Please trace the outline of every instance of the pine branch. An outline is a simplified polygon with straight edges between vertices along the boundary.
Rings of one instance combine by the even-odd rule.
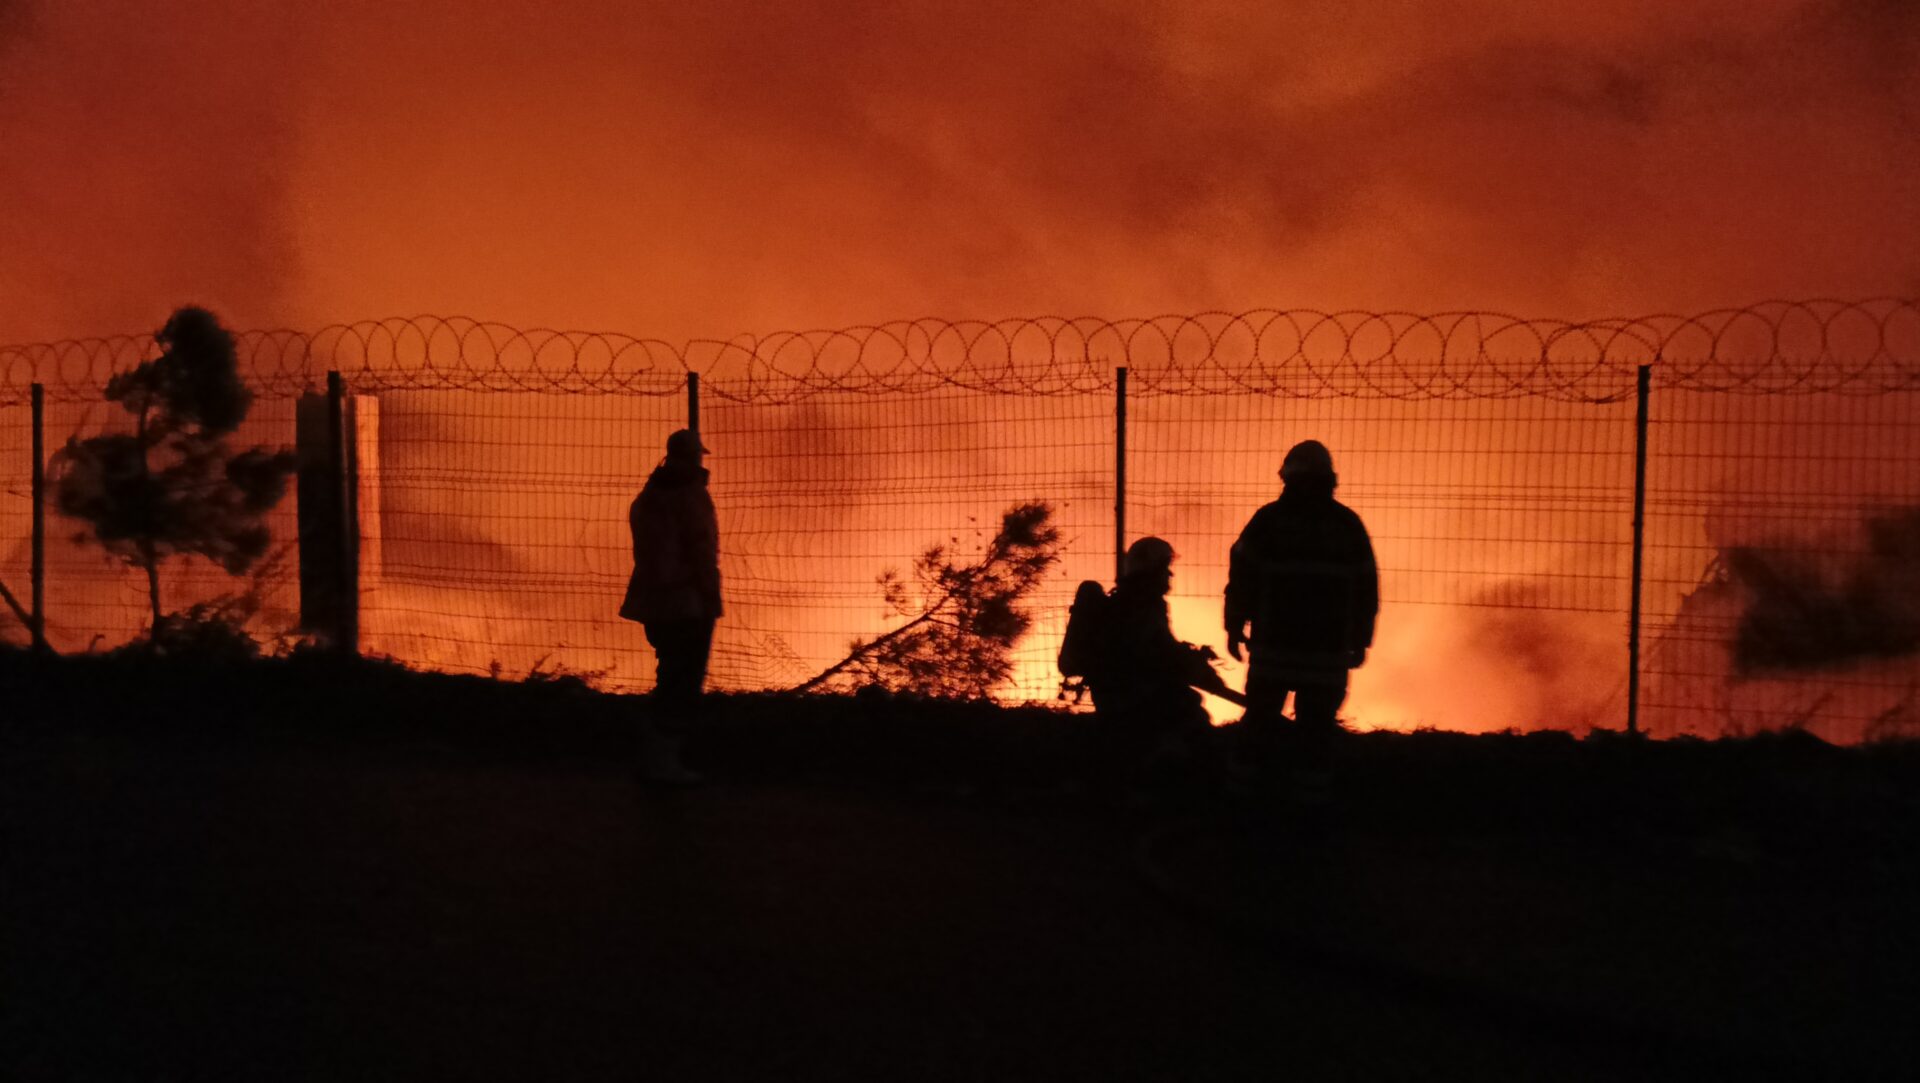
[[[787,690],[795,693],[808,692],[849,669],[866,664],[878,649],[902,637],[915,628],[933,622],[937,611],[937,606],[895,629],[857,647],[845,657],[806,681]]]

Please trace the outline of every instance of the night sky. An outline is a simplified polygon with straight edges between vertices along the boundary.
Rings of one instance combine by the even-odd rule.
[[[1014,3],[289,3],[0,0],[0,342],[144,331],[183,299],[213,305],[234,327],[309,326],[389,315],[460,313],[517,325],[618,329],[672,340],[933,315],[1096,314],[1114,316],[1257,307],[1480,309],[1569,317],[1696,309],[1776,297],[1910,295],[1920,286],[1920,9],[1898,2],[1373,3]]]

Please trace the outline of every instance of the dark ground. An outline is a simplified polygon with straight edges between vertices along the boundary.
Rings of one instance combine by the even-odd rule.
[[[1494,1079],[1909,1078],[1915,1050],[1920,757],[1911,748],[1835,749],[1801,738],[1654,744],[1606,738],[1367,735],[1346,743],[1338,811],[1320,831],[1285,813],[1104,815],[1070,785],[1087,734],[1085,719],[888,700],[723,699],[699,755],[721,781],[696,792],[645,793],[628,780],[624,749],[637,702],[559,683],[504,685],[308,659],[227,669],[80,658],[37,669],[0,655],[0,1079]]]

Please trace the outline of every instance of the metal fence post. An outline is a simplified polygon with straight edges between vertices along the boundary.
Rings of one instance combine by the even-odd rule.
[[[1627,691],[1627,733],[1639,733],[1639,701],[1646,489],[1651,365],[1640,365],[1637,370],[1635,472],[1632,531],[1631,583],[1629,625],[1629,669]]]
[[[697,436],[700,430],[699,407],[699,372],[690,370],[687,374],[687,428]]]
[[[35,381],[30,387],[32,464],[31,473],[31,551],[30,556],[31,640],[34,651],[43,652],[47,649],[45,610],[45,515],[46,493],[44,435],[44,385]]]
[[[1124,572],[1124,557],[1126,549],[1126,460],[1128,367],[1116,367],[1115,434],[1115,508],[1114,525],[1115,578],[1116,584]]]
[[[357,486],[353,446],[349,439],[348,409],[343,381],[338,371],[329,371],[327,378],[328,471],[331,485],[335,487],[338,512],[338,530],[334,543],[337,547],[338,588],[335,637],[337,649],[357,654],[359,625],[358,523]]]

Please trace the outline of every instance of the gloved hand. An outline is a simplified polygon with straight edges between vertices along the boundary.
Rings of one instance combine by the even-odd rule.
[[[1236,661],[1244,661],[1243,648],[1247,641],[1244,632],[1244,626],[1234,628],[1227,628],[1227,649],[1230,656]]]

